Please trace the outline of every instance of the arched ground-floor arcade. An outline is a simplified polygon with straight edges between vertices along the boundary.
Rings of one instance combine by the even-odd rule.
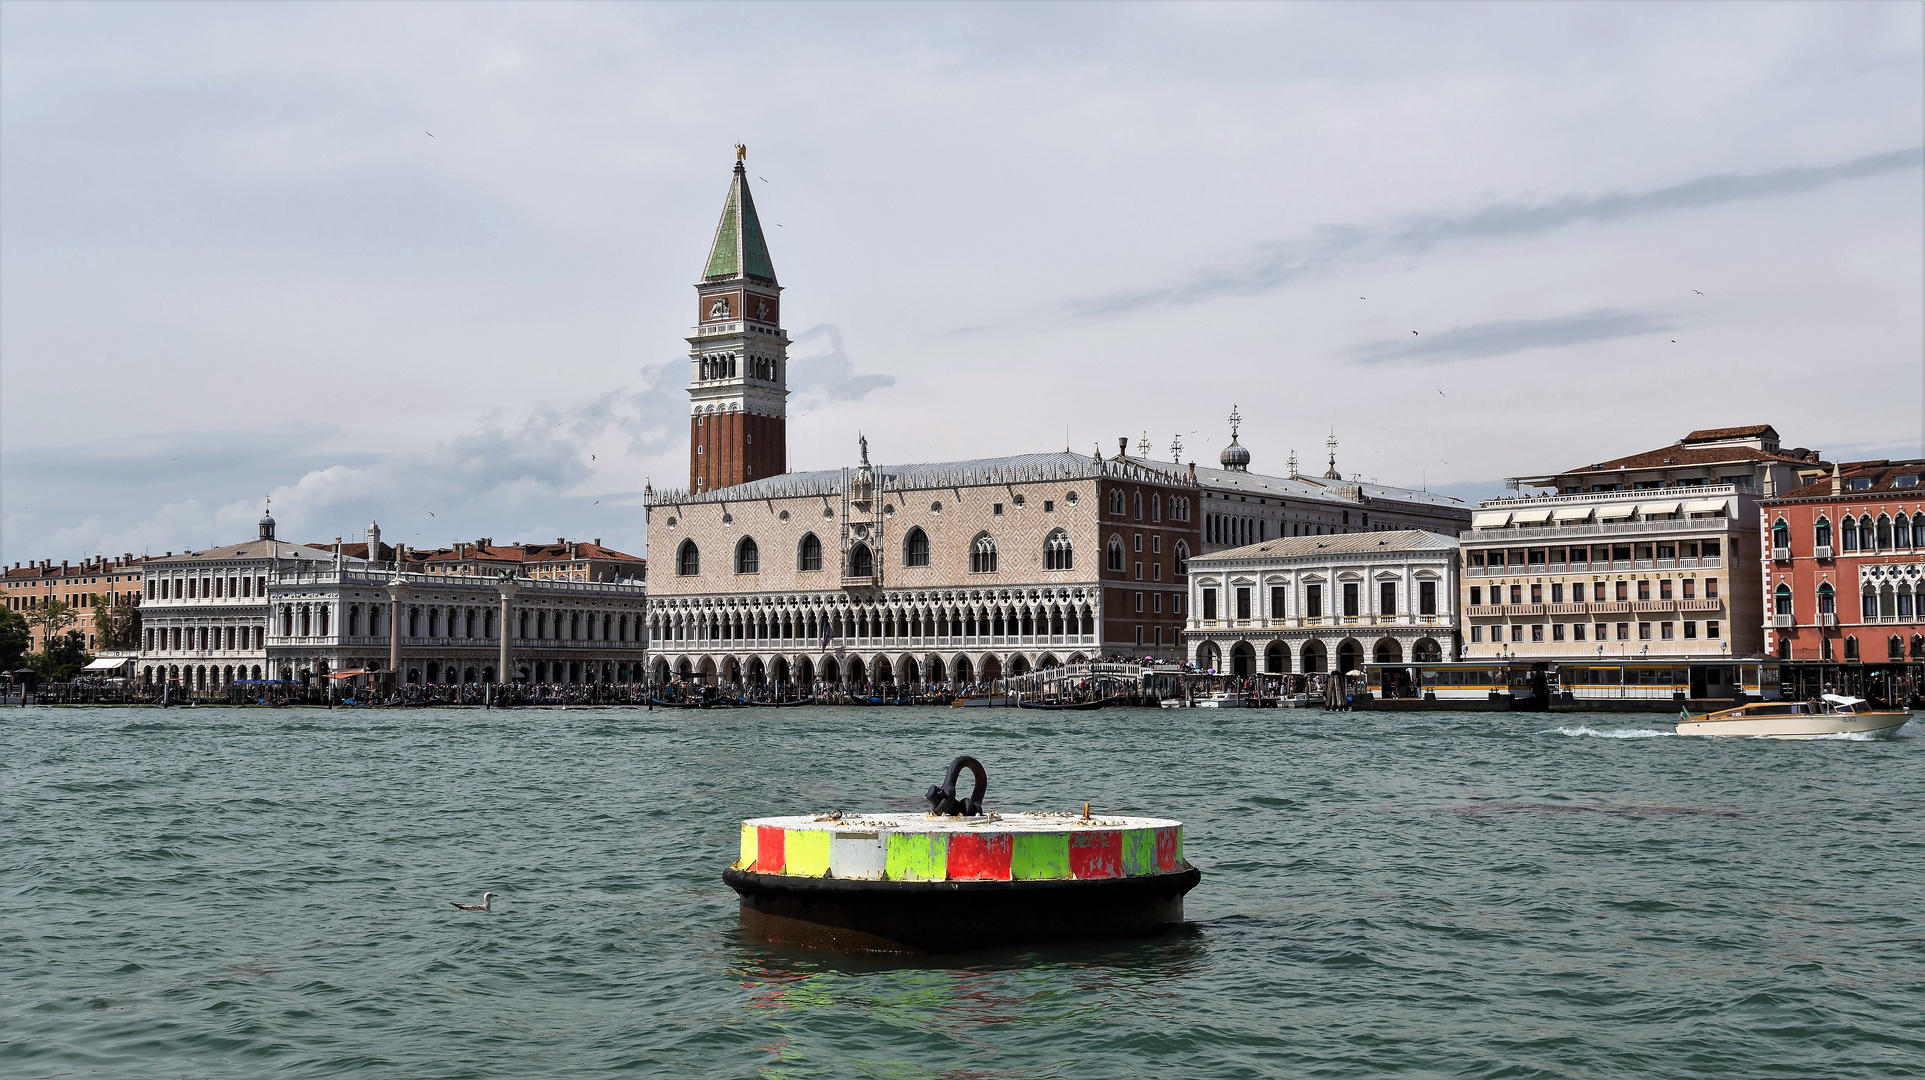
[[[1365,664],[1442,662],[1458,659],[1457,636],[1454,626],[1377,627],[1332,627],[1320,634],[1313,628],[1279,634],[1251,634],[1230,630],[1187,631],[1188,658],[1200,670],[1235,676],[1272,675],[1312,675],[1361,670]]]
[[[1029,651],[835,651],[800,653],[712,653],[654,657],[648,668],[650,681],[658,685],[677,682],[748,687],[775,686],[809,688],[819,685],[858,687],[950,687],[974,685],[1064,664],[1084,662],[1090,658],[1083,650],[1045,650]]]

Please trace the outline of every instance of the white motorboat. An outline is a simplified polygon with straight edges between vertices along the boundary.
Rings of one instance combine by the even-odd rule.
[[[1816,701],[1761,702],[1695,717],[1684,714],[1676,724],[1677,735],[1794,739],[1812,739],[1851,735],[1879,738],[1888,737],[1912,718],[1910,709],[1877,709],[1861,698],[1826,694]]]
[[[1242,708],[1246,705],[1243,694],[1238,691],[1220,691],[1195,698],[1193,702],[1194,707],[1203,708]]]

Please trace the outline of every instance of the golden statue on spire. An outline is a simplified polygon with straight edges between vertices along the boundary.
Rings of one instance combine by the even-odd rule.
[[[746,145],[738,142],[735,146],[738,164],[745,161],[746,153]]]

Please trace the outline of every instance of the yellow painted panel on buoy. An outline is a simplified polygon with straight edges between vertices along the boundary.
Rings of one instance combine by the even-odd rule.
[[[739,861],[736,867],[745,871],[754,869],[757,856],[757,834],[756,827],[746,823],[741,826]]]
[[[1011,864],[1012,878],[1019,880],[1045,880],[1070,878],[1069,837],[1062,833],[1046,834],[1021,833],[1015,834]]]
[[[1132,829],[1122,832],[1122,864],[1124,874],[1128,876],[1148,876],[1159,872],[1156,853],[1156,835],[1153,829]]]
[[[812,877],[823,877],[829,867],[831,833],[817,829],[785,829],[785,865],[782,873],[789,876]]]
[[[937,832],[920,833],[892,832],[887,837],[886,870],[889,879],[900,881],[939,881],[946,879],[948,836]]]

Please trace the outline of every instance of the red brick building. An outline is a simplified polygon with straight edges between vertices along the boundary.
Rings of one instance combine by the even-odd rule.
[[[700,493],[769,478],[786,472],[787,333],[780,326],[780,288],[752,198],[738,147],[738,160],[698,291],[697,322],[690,337],[691,445],[689,491]]]
[[[1760,502],[1764,556],[1763,575],[1768,653],[1786,662],[1787,693],[1796,678],[1801,696],[1828,686],[1871,696],[1912,695],[1925,657],[1925,468],[1925,460],[1852,462],[1835,465],[1832,475]]]

